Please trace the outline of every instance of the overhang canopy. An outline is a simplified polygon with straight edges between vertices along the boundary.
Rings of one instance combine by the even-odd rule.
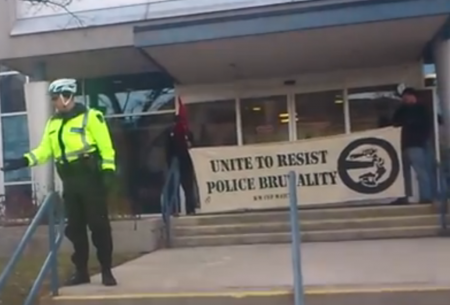
[[[205,19],[181,23],[135,27],[135,45],[143,50],[179,82],[185,84],[223,82],[241,79],[275,77],[314,72],[394,65],[420,60],[426,47],[446,23],[450,12],[450,1],[438,0],[369,1],[310,1],[301,4],[271,7],[272,11],[262,12],[219,19]],[[321,2],[328,5],[307,7],[306,3]]]
[[[158,65],[151,61],[145,53],[133,47],[122,47],[118,48],[112,48],[96,50],[89,50],[77,52],[28,57],[5,60],[4,63],[9,67],[32,76],[36,67],[37,63],[42,63],[46,67],[45,76],[50,79],[67,77],[82,78],[88,78],[101,77],[110,75],[129,74],[134,74],[146,72],[155,72],[160,71]]]

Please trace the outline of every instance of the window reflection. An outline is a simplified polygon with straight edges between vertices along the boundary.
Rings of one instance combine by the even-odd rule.
[[[174,109],[174,98],[175,96],[174,89],[163,88],[159,90],[145,90],[121,92],[116,92],[114,93],[110,92],[103,94],[104,93],[98,95],[98,107],[104,110],[104,115],[125,114],[138,114],[148,112],[154,112],[160,110]]]
[[[137,214],[156,213],[160,213],[160,197],[165,178],[166,165],[165,154],[165,132],[172,124],[174,119],[173,114],[160,114],[135,117],[134,120],[126,120],[123,118],[109,118],[108,122],[116,151],[117,159],[118,174],[124,191],[125,198],[120,198],[120,202],[112,204],[123,213],[127,213],[131,212]]]
[[[194,137],[194,145],[197,147],[216,146],[237,145],[236,118],[235,100],[225,100],[223,101],[216,101],[188,104],[186,105],[189,121],[189,125]]]
[[[82,95],[76,95],[75,97],[74,95],[74,100],[76,103],[80,103],[81,104],[86,105],[85,97]]]
[[[27,116],[25,115],[12,116],[2,117],[2,132],[3,154],[3,160],[18,158],[29,151],[29,136]],[[31,173],[29,168],[6,172],[4,174],[5,182],[22,181],[27,181],[31,180]]]
[[[399,104],[400,98],[399,98],[396,90],[397,86],[394,85],[390,86],[366,88],[349,89],[348,94],[351,128],[352,132],[362,131],[372,129],[389,126],[391,118],[396,108]]]
[[[171,110],[175,108],[175,94],[172,82],[157,73],[151,74],[121,75],[122,76],[93,79],[85,81],[86,100],[90,107],[99,109],[106,115],[131,114],[149,113],[161,110]]]
[[[7,75],[0,75],[0,104],[2,113],[21,112],[26,111],[26,107],[24,89],[24,85],[26,81],[26,76],[19,74],[11,74]]]
[[[325,92],[318,92],[295,95],[295,104],[297,116],[296,120],[297,134],[297,139],[304,139],[334,135],[345,133],[345,121],[343,107],[343,95],[341,91],[329,91]]]
[[[272,96],[270,97],[242,99],[240,105],[242,120],[243,143],[248,144],[283,141],[288,141],[289,137],[289,132],[287,112],[287,96]]]

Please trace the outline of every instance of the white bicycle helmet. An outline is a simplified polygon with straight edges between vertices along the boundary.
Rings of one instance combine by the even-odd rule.
[[[54,81],[49,85],[49,86],[48,90],[50,94],[58,94],[67,93],[76,94],[77,90],[77,83],[75,79],[59,79]]]

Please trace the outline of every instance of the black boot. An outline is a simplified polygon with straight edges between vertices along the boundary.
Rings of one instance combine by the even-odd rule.
[[[116,286],[117,284],[117,282],[115,278],[110,269],[105,269],[107,270],[103,270],[101,274],[102,278],[102,284],[105,286]]]
[[[73,286],[85,284],[90,283],[90,278],[89,274],[86,269],[81,271],[79,270],[78,270],[65,282],[65,286]]]

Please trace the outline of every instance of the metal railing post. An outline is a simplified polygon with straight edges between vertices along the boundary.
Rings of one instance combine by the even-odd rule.
[[[294,291],[295,305],[304,305],[304,292],[302,272],[301,263],[301,253],[300,249],[301,245],[301,235],[299,221],[297,196],[296,175],[294,171],[289,171],[289,197],[290,211],[291,233],[292,241],[291,245],[292,249],[293,274],[294,280]]]
[[[49,245],[49,253],[56,253],[50,256],[50,282],[51,292],[53,296],[58,296],[58,268],[56,251],[57,247],[56,235],[55,228],[56,230],[55,221],[55,204],[53,200],[50,204],[48,211],[48,223]]]
[[[167,199],[166,198],[167,205],[165,209],[166,209],[166,218],[165,222],[166,230],[166,246],[167,248],[171,248],[172,246],[172,234],[171,225],[172,227],[171,221],[172,213],[171,202],[171,198]]]
[[[448,204],[447,195],[448,197],[447,191],[448,193],[447,183],[442,163],[438,163],[438,178],[439,186],[438,193],[440,197],[439,204],[440,220],[442,233],[446,234],[447,226],[447,222]]]

